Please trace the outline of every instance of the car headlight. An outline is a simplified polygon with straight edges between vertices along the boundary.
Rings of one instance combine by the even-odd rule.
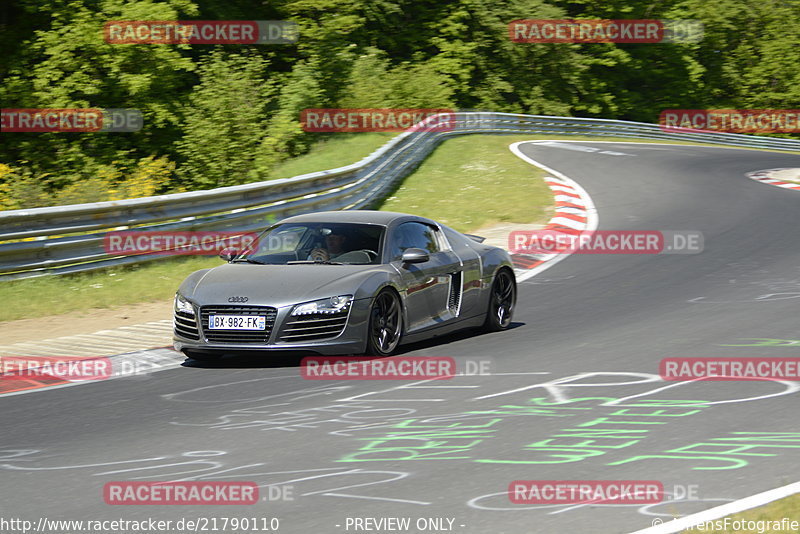
[[[191,303],[181,295],[178,293],[176,293],[174,303],[174,308],[175,312],[180,312],[188,314],[193,316],[195,314],[194,309]]]
[[[291,316],[313,314],[333,314],[347,311],[353,299],[352,295],[341,295],[297,305],[291,312]]]

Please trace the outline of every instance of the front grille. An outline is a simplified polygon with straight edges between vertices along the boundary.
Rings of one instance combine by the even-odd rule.
[[[280,341],[289,342],[298,342],[318,340],[338,336],[343,330],[346,324],[348,315],[348,310],[334,314],[323,314],[323,313],[303,315],[290,317],[288,321],[284,324],[280,338]]]
[[[176,334],[182,337],[194,340],[199,340],[199,334],[196,321],[195,316],[184,312],[175,312],[174,317],[174,329]]]
[[[264,344],[268,343],[271,332],[273,328],[277,312],[275,307],[257,306],[202,306],[200,313],[202,327],[206,341],[216,343],[245,343]],[[261,316],[266,318],[265,330],[210,330],[208,327],[210,314]]]

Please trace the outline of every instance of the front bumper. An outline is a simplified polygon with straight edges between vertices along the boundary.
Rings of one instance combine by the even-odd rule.
[[[286,306],[279,308],[269,308],[275,312],[271,330],[261,340],[244,342],[237,338],[236,331],[227,331],[221,334],[219,330],[209,331],[205,326],[204,313],[213,308],[218,312],[220,308],[229,308],[229,313],[236,313],[236,308],[259,308],[263,306],[235,306],[208,304],[200,306],[194,305],[194,318],[186,314],[178,314],[174,316],[173,333],[173,345],[176,351],[188,351],[229,353],[252,352],[278,352],[293,351],[312,352],[325,355],[350,354],[360,354],[366,350],[366,335],[369,319],[370,299],[353,300],[346,317],[344,327],[338,335],[304,341],[297,334],[297,316],[291,317],[290,313],[294,306]],[[252,337],[253,331],[244,331],[243,337]],[[320,329],[327,331],[322,327],[312,327],[308,330]],[[266,303],[263,308],[268,309]]]

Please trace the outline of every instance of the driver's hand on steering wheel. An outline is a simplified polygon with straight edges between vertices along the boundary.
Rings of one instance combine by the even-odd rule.
[[[322,248],[314,248],[309,252],[308,260],[319,261],[330,261],[330,254],[326,249]]]

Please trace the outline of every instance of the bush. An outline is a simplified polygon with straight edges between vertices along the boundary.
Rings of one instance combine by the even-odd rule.
[[[59,178],[60,187],[49,180],[47,174],[36,175],[27,167],[16,168],[0,163],[0,210],[7,210],[117,200],[128,198],[139,198],[167,192],[176,166],[165,157],[157,158],[151,156],[140,159],[132,170],[119,163],[98,168],[93,175],[66,175]]]
[[[266,133],[265,107],[269,103],[273,91],[272,84],[263,82],[267,64],[264,59],[252,54],[228,54],[217,50],[202,61],[199,69],[200,83],[195,86],[189,98],[189,104],[183,109],[185,134],[176,146],[183,159],[178,172],[181,186],[190,189],[205,189],[245,183],[254,165],[255,153]]]

